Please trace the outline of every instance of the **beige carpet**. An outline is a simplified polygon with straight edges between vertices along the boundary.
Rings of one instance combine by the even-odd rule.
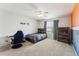
[[[0,47],[0,53],[3,52],[4,52],[8,50],[12,49],[11,46],[10,42],[9,44],[4,46]],[[34,44],[28,41],[25,42],[21,44],[23,45],[22,48],[27,47],[32,45]]]
[[[59,42],[55,40],[50,39],[46,39],[44,40],[39,42],[35,44],[33,44],[27,47],[27,45],[18,49],[11,49],[7,51],[1,52],[0,55],[5,56],[3,55],[8,56],[74,56],[75,55],[73,49],[70,45],[60,42]]]

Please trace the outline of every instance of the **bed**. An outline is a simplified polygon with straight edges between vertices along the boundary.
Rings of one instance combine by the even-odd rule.
[[[39,41],[44,40],[46,37],[47,39],[47,34],[46,33],[40,34],[42,33],[37,33],[33,34],[29,34],[25,36],[25,39],[33,43],[35,43]]]
[[[38,29],[38,33],[29,34],[25,36],[25,39],[33,43],[35,43],[39,41],[43,40],[47,38],[47,35],[44,29]]]

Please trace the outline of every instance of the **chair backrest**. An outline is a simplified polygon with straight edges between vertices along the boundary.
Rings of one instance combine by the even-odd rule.
[[[13,44],[14,43],[15,44],[20,43],[24,40],[23,39],[24,36],[22,31],[17,31],[17,32],[14,36]]]

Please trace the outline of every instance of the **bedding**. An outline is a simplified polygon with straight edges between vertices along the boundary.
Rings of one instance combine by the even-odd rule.
[[[36,33],[34,34],[29,34],[25,36],[25,39],[32,42],[33,43],[35,43],[44,39],[47,38],[47,34],[45,33]]]

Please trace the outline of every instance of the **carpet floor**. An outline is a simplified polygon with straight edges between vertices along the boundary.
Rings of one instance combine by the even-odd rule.
[[[64,43],[51,39],[47,39],[43,40],[35,44],[29,43],[27,42],[23,43],[23,47],[22,47],[18,49],[10,49],[0,53],[1,56],[75,56],[74,50],[73,49],[71,45]]]

